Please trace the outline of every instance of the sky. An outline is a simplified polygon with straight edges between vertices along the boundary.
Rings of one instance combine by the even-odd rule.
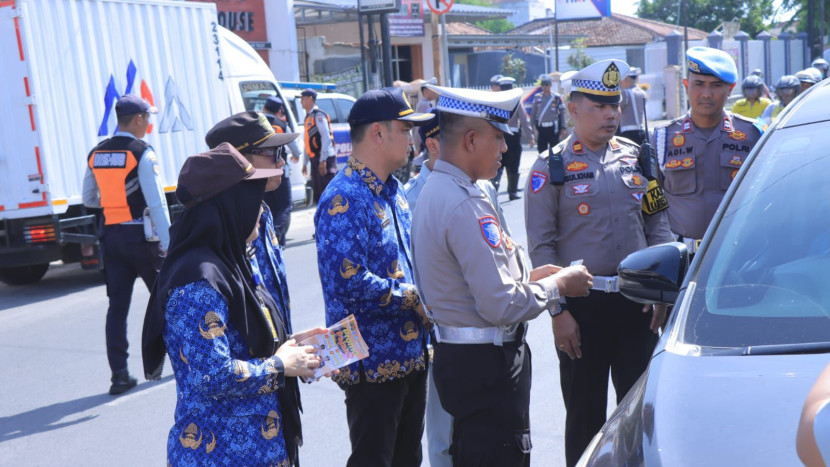
[[[636,16],[636,12],[639,4],[639,0],[611,0],[611,12],[623,14],[630,16]],[[782,12],[776,19],[780,21],[787,20],[792,16],[793,12]],[[554,8],[555,0],[543,0],[547,8]],[[774,4],[776,8],[780,6],[781,2],[780,0],[775,0]]]

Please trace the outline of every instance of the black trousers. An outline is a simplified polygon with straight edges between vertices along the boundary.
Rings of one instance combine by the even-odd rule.
[[[537,127],[538,138],[537,141],[537,150],[541,153],[555,146],[559,143],[559,133],[555,127]]]
[[[383,466],[395,467],[420,466],[422,462],[422,453],[421,440],[423,435],[426,400],[427,371],[415,371],[401,379],[380,383],[371,383],[363,381],[345,388],[347,416],[352,451],[346,467]]]
[[[442,406],[453,418],[452,444],[450,450],[454,467],[520,467],[529,466],[531,445],[529,415],[529,406],[532,368],[530,348],[522,341],[505,344],[501,347],[490,344],[454,344],[438,343],[434,344],[433,376]]]
[[[573,467],[593,437],[606,421],[607,400],[609,369],[619,403],[645,370],[658,338],[649,328],[652,313],[642,313],[642,305],[628,300],[618,293],[591,292],[589,297],[567,299],[569,309],[580,327],[582,359],[571,360],[565,352],[558,351],[560,366],[560,380],[566,411],[566,422],[565,437],[567,466]]]
[[[163,259],[159,243],[146,241],[144,237],[143,225],[105,225],[101,238],[104,268],[109,306],[106,319],[106,339],[108,359],[112,372],[127,370],[128,349],[127,332],[127,318],[135,280],[139,276],[150,290],[155,281]],[[142,312],[146,309],[146,305],[141,308]]]
[[[326,160],[327,171],[324,175],[320,175],[319,170],[319,156],[310,159],[309,169],[311,176],[314,203],[317,203],[328,184],[333,178],[336,172],[336,157],[331,157]]]
[[[507,190],[509,194],[516,194],[518,189],[519,175],[519,169],[522,150],[521,143],[522,132],[520,130],[512,135],[505,134],[505,139],[507,147],[507,151],[502,155],[502,165],[507,175]]]
[[[631,140],[640,145],[646,142],[646,135],[644,130],[640,129],[641,130],[632,130],[619,133],[623,137]]]
[[[264,200],[270,208],[273,217],[275,233],[281,246],[285,246],[286,234],[290,225],[291,214],[293,207],[291,192],[291,185],[289,177],[284,177],[279,187],[275,190],[265,193]]]

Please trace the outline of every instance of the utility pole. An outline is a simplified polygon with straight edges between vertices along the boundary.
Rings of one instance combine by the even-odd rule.
[[[385,13],[380,16],[381,30],[383,75],[383,87],[391,87],[393,83],[392,66],[391,60],[392,62],[391,44],[389,27],[388,14]]]

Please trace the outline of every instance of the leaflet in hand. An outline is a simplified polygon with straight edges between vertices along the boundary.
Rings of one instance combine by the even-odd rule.
[[[354,314],[349,316],[329,327],[327,332],[314,335],[299,344],[304,345],[310,345],[316,348],[323,361],[323,365],[315,370],[314,377],[318,378],[327,373],[368,357],[369,353],[368,347],[361,335]]]

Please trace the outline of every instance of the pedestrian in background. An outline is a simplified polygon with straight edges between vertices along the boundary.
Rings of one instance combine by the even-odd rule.
[[[112,374],[109,393],[113,395],[121,394],[136,386],[137,380],[129,375],[128,366],[127,318],[135,280],[140,276],[149,290],[153,286],[169,243],[169,231],[170,222],[156,154],[153,148],[143,140],[150,125],[150,116],[158,110],[136,95],[126,95],[118,99],[115,107],[119,130],[114,136],[99,143],[88,155],[88,167],[83,182],[83,204],[87,207],[103,209],[103,225],[100,236],[109,304],[106,320],[106,335],[107,355]]]
[[[337,171],[335,150],[330,116],[316,105],[317,92],[311,89],[306,89],[301,92],[301,104],[306,113],[304,124],[305,132],[305,145],[307,158],[303,165],[303,175],[307,174],[306,163],[311,166],[311,177],[314,203],[318,203],[321,195]]]
[[[761,135],[761,131],[751,119],[725,111],[724,106],[737,80],[737,68],[731,56],[723,51],[706,47],[692,47],[686,53],[688,77],[683,80],[691,106],[688,113],[657,129],[652,137],[652,142],[657,154],[659,173],[658,178],[668,204],[668,218],[671,230],[678,240],[686,244],[690,253],[694,254],[728,187]]]
[[[406,163],[412,139],[411,128],[433,118],[432,114],[415,113],[399,87],[367,91],[354,104],[348,118],[354,151],[345,168],[335,176],[321,197],[315,215],[318,266],[326,308],[326,321],[329,326],[353,313],[370,351],[367,358],[343,368],[335,380],[345,392],[346,413],[352,450],[346,466],[419,466],[422,460],[421,440],[423,433],[427,372],[425,316],[414,281],[410,248],[411,216],[402,184],[390,174]]]
[[[645,131],[645,108],[648,97],[647,93],[636,84],[640,73],[640,68],[631,68],[621,83],[621,93],[619,129],[619,135],[632,141],[638,145],[640,145],[647,141],[648,137]]]
[[[553,81],[550,75],[545,74],[540,77],[540,85],[542,92],[535,95],[532,105],[530,120],[537,144],[537,149],[540,153],[557,144],[567,136],[567,126],[565,120],[565,105],[561,95],[551,91]]]
[[[175,421],[167,440],[168,465],[298,465],[297,448],[302,442],[299,420],[299,401],[295,392],[297,376],[311,377],[321,363],[313,347],[296,344],[312,335],[326,330],[320,327],[291,337],[277,305],[266,290],[251,243],[258,237],[262,200],[268,179],[282,176],[282,169],[257,169],[228,143],[223,143],[208,152],[188,158],[180,172],[176,194],[186,209],[173,226],[170,250],[151,295],[143,337],[144,368],[148,379],[159,379],[167,353],[176,378],[177,394]]]
[[[499,223],[496,209],[475,181],[492,178],[500,165],[501,154],[507,149],[503,134],[510,132],[507,124],[521,97],[519,89],[495,93],[436,87],[440,117],[440,155],[420,196],[414,220],[412,244],[416,281],[429,314],[435,324],[434,365],[433,374],[441,405],[453,418],[451,456],[455,466],[529,466],[531,445],[529,421],[530,377],[530,353],[525,341],[526,321],[557,305],[560,295],[586,295],[592,279],[583,265],[561,269],[549,264],[531,271],[524,264],[522,247],[509,237]]]
[[[629,254],[652,245],[673,241],[664,207],[652,210],[642,203],[648,182],[638,161],[638,146],[627,139],[618,139],[614,136],[620,120],[622,95],[621,77],[628,74],[628,64],[618,60],[601,60],[573,74],[568,110],[574,121],[574,132],[550,152],[541,153],[531,169],[525,205],[525,219],[531,263],[538,267],[545,264],[569,264],[579,260],[592,272],[594,288],[588,297],[567,299],[553,316],[552,325],[559,362],[561,388],[566,410],[565,431],[565,451],[567,466],[572,467],[606,420],[609,372],[613,382],[618,404],[647,367],[657,339],[657,331],[665,320],[666,306],[642,306],[619,294],[616,272],[620,262]]]

